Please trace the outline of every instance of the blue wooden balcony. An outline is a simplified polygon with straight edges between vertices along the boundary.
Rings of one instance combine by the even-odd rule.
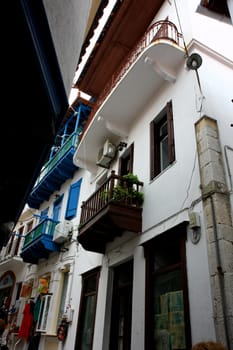
[[[35,184],[27,200],[27,204],[32,208],[38,209],[43,201],[47,201],[52,193],[58,190],[63,183],[68,179],[72,177],[77,168],[77,167],[73,162],[73,157],[79,141],[79,135],[83,129],[91,109],[87,102],[83,103],[79,98],[76,104],[72,110],[72,114],[69,110],[66,115],[62,126],[56,136],[55,142],[51,150],[49,160],[45,163]]]
[[[59,251],[59,246],[53,241],[53,237],[54,231],[57,221],[47,218],[42,221],[32,230],[26,234],[22,250],[20,254],[24,262],[35,264],[37,264],[39,259],[44,258],[48,258],[51,252]]]
[[[39,208],[40,204],[44,201],[48,200],[50,196],[54,191],[58,190],[63,182],[72,177],[74,173],[77,168],[73,163],[73,156],[75,151],[78,138],[77,132],[73,132],[68,138],[64,144],[56,152],[55,156],[46,163],[42,169],[35,185],[32,191],[29,196],[28,201],[29,207],[35,208]]]

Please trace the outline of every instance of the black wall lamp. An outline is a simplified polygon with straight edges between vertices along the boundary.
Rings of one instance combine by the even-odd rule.
[[[196,53],[194,53],[190,55],[187,59],[186,64],[188,68],[192,70],[196,70],[200,67],[202,63],[202,59],[200,55]]]

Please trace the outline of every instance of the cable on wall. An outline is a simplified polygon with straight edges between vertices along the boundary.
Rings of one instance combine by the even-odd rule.
[[[202,59],[200,55],[196,53],[194,53],[190,55],[189,54],[186,43],[184,38],[184,34],[182,28],[179,14],[176,2],[176,0],[174,0],[175,9],[179,25],[182,36],[184,47],[186,54],[187,59],[186,64],[188,69],[193,70],[195,70],[197,80],[199,89],[202,97],[202,101],[204,98],[204,97],[201,86],[200,79],[198,72],[198,68],[200,67],[202,63]],[[201,111],[202,109],[202,103],[201,105]]]
[[[179,25],[180,29],[180,32],[182,35],[183,42],[185,50],[187,57],[189,57],[189,55],[188,51],[184,37],[184,34],[183,33],[180,19],[177,6],[176,1],[177,0],[174,0],[175,9]]]

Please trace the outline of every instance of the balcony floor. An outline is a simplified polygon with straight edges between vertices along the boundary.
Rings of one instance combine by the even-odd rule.
[[[121,203],[112,201],[106,206],[90,220],[79,228],[79,232],[78,239],[79,243],[87,250],[95,252],[104,254],[105,252],[106,244],[114,240],[117,236],[121,236],[124,231],[129,231],[137,233],[141,233],[142,227],[142,208],[135,207],[131,206],[122,205]]]
[[[22,257],[23,261],[28,263],[37,264],[39,259],[43,258],[48,259],[50,253],[54,251],[59,251],[59,246],[55,243],[52,240],[52,235],[42,234],[40,237],[33,241],[23,249],[20,255]]]

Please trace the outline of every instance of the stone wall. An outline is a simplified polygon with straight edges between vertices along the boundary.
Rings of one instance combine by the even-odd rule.
[[[214,312],[213,316],[215,323],[217,340],[221,342],[227,346],[229,350],[233,348],[233,257],[233,240],[232,211],[229,194],[227,187],[220,141],[219,137],[217,121],[204,115],[195,125],[198,156],[201,182],[201,188],[203,200],[204,216],[205,220],[208,250],[209,266]]]

